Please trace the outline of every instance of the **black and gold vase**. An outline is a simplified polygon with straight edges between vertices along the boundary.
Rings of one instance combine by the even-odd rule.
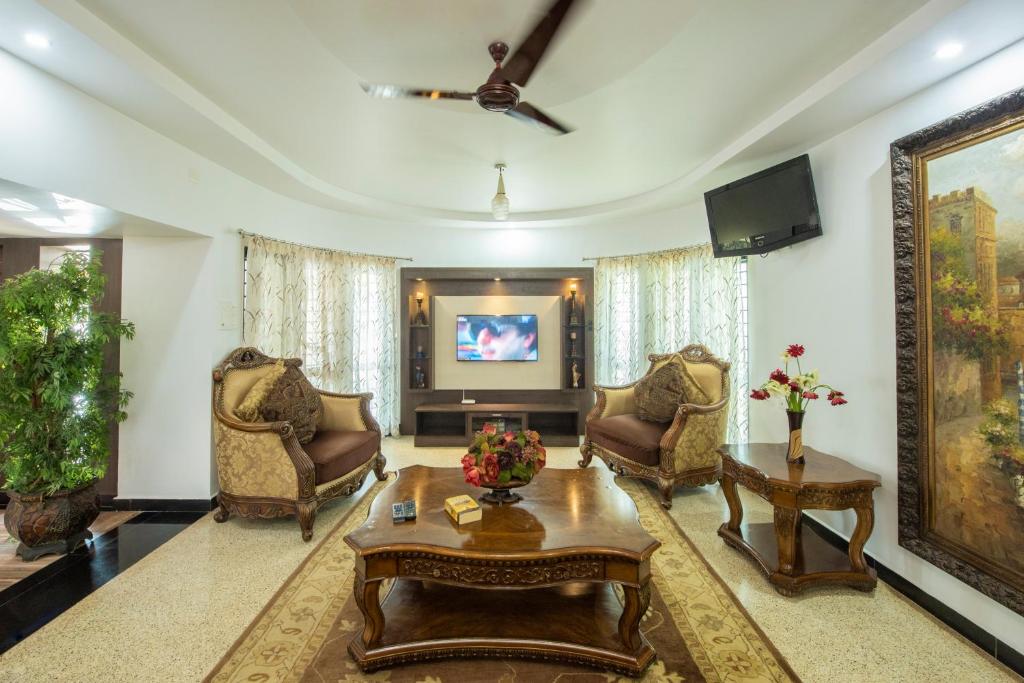
[[[802,424],[805,412],[801,411],[786,410],[789,427],[789,439],[787,453],[787,462],[794,464],[802,464],[806,461],[803,456],[802,431]]]

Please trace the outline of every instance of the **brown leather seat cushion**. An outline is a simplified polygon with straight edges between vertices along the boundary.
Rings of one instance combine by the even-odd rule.
[[[642,420],[635,413],[591,420],[587,426],[587,439],[617,454],[644,465],[658,466],[660,458],[659,441],[672,423],[649,422]]]
[[[378,432],[368,431],[344,431],[323,430],[316,432],[312,440],[302,446],[314,463],[316,484],[322,484],[346,475],[367,461],[379,450],[380,438]]]

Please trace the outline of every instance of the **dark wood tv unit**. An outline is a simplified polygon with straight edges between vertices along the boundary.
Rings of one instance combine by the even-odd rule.
[[[575,404],[541,403],[478,403],[472,404],[450,403],[424,403],[415,408],[416,427],[414,441],[415,446],[467,446],[471,443],[475,429],[474,422],[480,423],[491,418],[495,420],[522,421],[522,429],[531,429],[539,432],[545,446],[577,446],[579,442],[578,427],[580,408]]]

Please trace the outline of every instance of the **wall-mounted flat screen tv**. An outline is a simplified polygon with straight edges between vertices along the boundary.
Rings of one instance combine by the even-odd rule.
[[[718,257],[763,254],[822,234],[818,209],[809,159],[806,154],[705,193],[705,200],[714,255]]]
[[[468,314],[456,316],[457,332],[456,344],[458,361],[538,361],[538,322],[536,314],[508,315],[489,315]]]

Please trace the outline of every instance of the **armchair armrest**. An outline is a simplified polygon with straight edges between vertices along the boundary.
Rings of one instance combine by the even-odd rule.
[[[635,382],[626,385],[616,386],[606,386],[594,385],[596,400],[594,407],[587,416],[586,421],[625,414],[634,413],[636,409],[634,398]]]
[[[343,431],[368,431],[381,432],[380,426],[373,417],[369,408],[369,402],[373,397],[373,393],[358,393],[346,394],[329,392],[320,390],[320,394],[323,402],[323,414],[320,424],[320,428]]]
[[[728,415],[727,408],[729,399],[726,397],[713,404],[703,405],[686,403],[679,405],[672,424],[663,436],[659,444],[661,452],[661,470],[677,474],[690,469],[715,466],[720,460],[717,449],[724,440]]]
[[[247,423],[227,415],[216,405],[214,411],[214,438],[219,487],[223,492],[238,496],[295,500],[312,496],[315,489],[314,476],[314,465],[299,443],[289,422]]]

